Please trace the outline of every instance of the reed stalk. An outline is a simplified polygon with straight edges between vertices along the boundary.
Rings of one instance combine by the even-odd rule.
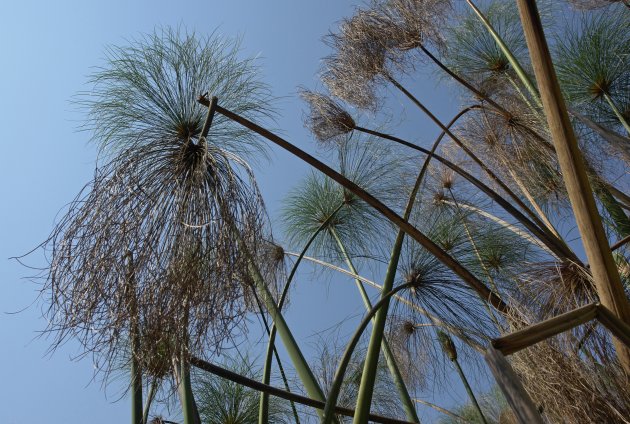
[[[626,324],[630,323],[630,305],[624,291],[602,224],[594,199],[583,157],[579,149],[557,79],[535,1],[531,0],[517,0],[520,16],[543,103],[543,107],[552,136],[559,163],[569,196],[600,300],[619,319]],[[613,339],[619,361],[626,373],[630,375],[630,350],[617,339]]]

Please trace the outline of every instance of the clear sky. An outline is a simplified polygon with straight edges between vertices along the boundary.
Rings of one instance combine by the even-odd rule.
[[[229,36],[242,36],[245,54],[261,56],[262,77],[280,99],[278,126],[284,135],[309,151],[316,151],[315,144],[302,125],[302,104],[296,98],[297,86],[315,87],[320,59],[329,52],[320,40],[338,20],[351,14],[356,0],[187,1],[51,1],[5,0],[0,3],[0,126],[3,130],[0,160],[0,341],[0,423],[120,423],[129,420],[129,403],[127,398],[115,403],[120,393],[116,388],[104,392],[99,382],[92,382],[93,371],[89,357],[76,363],[70,359],[78,353],[75,343],[68,343],[52,355],[45,355],[50,342],[37,336],[46,325],[41,316],[41,304],[37,302],[38,284],[26,278],[34,273],[7,258],[26,253],[46,238],[53,226],[57,214],[92,177],[96,156],[95,148],[88,143],[89,134],[76,130],[84,118],[70,102],[73,95],[86,88],[86,76],[101,63],[105,46],[113,44],[124,45],[126,39],[150,32],[157,26],[181,26],[204,35],[214,30]],[[317,318],[318,326],[313,327],[309,314],[342,306],[347,316],[361,316],[361,303],[348,303],[346,293],[356,298],[353,286],[340,291],[329,281],[324,285],[309,283],[296,290],[288,320],[298,335],[308,342],[308,336],[344,317]],[[261,164],[256,172],[272,216],[276,216],[283,196],[306,172],[306,167],[275,149],[270,162]],[[421,82],[420,91],[446,120],[451,109],[443,96],[433,96],[434,82]],[[36,251],[26,262],[40,266],[44,264],[42,255]],[[436,131],[424,123],[420,132],[423,139]]]

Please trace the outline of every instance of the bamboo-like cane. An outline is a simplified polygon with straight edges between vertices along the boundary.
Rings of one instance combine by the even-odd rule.
[[[535,1],[531,0],[517,0],[520,16],[539,88],[544,110],[557,154],[558,160],[593,276],[599,298],[602,304],[611,310],[614,315],[626,324],[630,324],[630,305],[623,289],[592,193],[583,158],[579,149],[557,79]],[[613,339],[619,361],[626,373],[630,375],[630,350],[617,340]]]

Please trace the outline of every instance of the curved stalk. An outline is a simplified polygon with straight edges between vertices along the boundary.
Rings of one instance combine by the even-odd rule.
[[[561,250],[564,250],[566,255],[568,248],[561,240],[558,240],[540,220],[536,214],[528,208],[522,200],[480,159],[455,135],[424,105],[410,92],[390,75],[384,76],[400,91],[419,108],[455,142],[485,173],[520,207],[539,228],[543,232],[555,242]]]
[[[563,259],[567,259],[579,264],[582,262],[578,258],[563,241],[551,233],[543,223],[541,226],[534,223],[499,194],[468,172],[446,159],[433,153],[434,158],[471,183],[503,208],[507,212],[520,222],[558,257]],[[393,141],[397,143],[427,154],[430,152],[421,147],[397,137],[391,135],[360,127],[355,127],[356,130]]]
[[[362,423],[369,414],[378,365],[379,353],[383,346],[389,350],[384,338],[384,330],[388,312],[389,302],[387,302],[382,310],[377,313],[374,322],[373,330],[366,355],[356,406],[357,413],[354,419],[354,423]],[[466,111],[463,111],[454,118],[437,138],[427,156],[411,192],[404,212],[403,219],[408,221],[415,203],[417,194],[421,186],[432,157],[436,157],[435,152],[444,135],[448,133],[450,127]],[[392,289],[397,270],[405,233],[399,230],[390,256],[390,260],[383,284],[381,296]],[[407,396],[407,401],[412,402],[407,393],[402,394]],[[416,412],[412,404],[409,408]],[[397,366],[394,371],[398,371]]]
[[[364,317],[347,346],[337,368],[334,379],[325,404],[324,413],[322,424],[330,424],[334,416],[334,409],[338,399],[345,376],[345,373],[350,362],[352,355],[366,328],[373,318],[381,309],[384,305],[388,304],[390,298],[400,291],[413,287],[416,283],[405,283],[384,294],[368,313]],[[354,420],[358,415],[358,411],[355,410]],[[362,422],[367,422],[369,417],[365,417]]]
[[[364,201],[391,222],[419,243],[440,261],[462,279],[467,284],[483,299],[487,301],[501,313],[516,313],[495,294],[491,292],[488,288],[467,269],[431,240],[424,234],[372,195],[341,174],[309,154],[270,131],[239,115],[218,105],[217,112],[253,131],[265,138],[307,163],[333,180]],[[206,106],[210,103],[204,96],[197,100]]]
[[[302,251],[293,265],[286,282],[278,302],[278,311],[281,311],[287,298],[290,286],[299,265],[302,259],[311,245],[322,230],[325,229],[337,213],[341,210],[345,203],[341,203],[321,224],[306,243]],[[277,329],[273,322],[269,333],[269,337],[263,372],[263,384],[270,384],[272,360],[272,351],[275,350],[275,340]],[[259,412],[259,424],[266,424],[268,419],[268,409],[269,397],[267,393],[262,392],[261,396]]]
[[[191,364],[199,369],[249,388],[259,391],[266,391],[272,396],[293,401],[300,404],[323,410],[325,406],[324,402],[312,399],[295,393],[287,392],[272,386],[266,385],[257,380],[251,379],[211,363],[195,357],[191,357]],[[376,414],[371,414],[369,418],[371,422],[386,424],[414,424],[403,420],[381,416]],[[338,414],[351,417],[354,415],[354,410],[345,407],[335,406],[334,411]]]
[[[393,381],[398,391],[408,420],[417,423],[421,423],[412,400],[389,345],[387,340],[383,335],[381,349]],[[348,267],[352,273],[357,274],[358,273],[349,255],[337,233],[333,228],[331,232],[343,256]],[[372,308],[372,304],[361,280],[355,278],[355,282],[368,313]]]

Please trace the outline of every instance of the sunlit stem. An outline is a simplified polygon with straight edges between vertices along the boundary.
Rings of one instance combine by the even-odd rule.
[[[530,94],[537,102],[541,106],[538,90],[537,90],[535,85],[517,59],[513,54],[502,38],[497,32],[487,18],[475,4],[472,0],[466,0],[466,2],[471,8],[475,14],[480,20],[495,41],[502,52],[504,54],[515,71],[523,84],[526,87]]]
[[[624,116],[619,110],[615,104],[613,100],[608,93],[604,93],[603,96],[609,105],[611,109],[617,117],[620,122],[623,126],[628,134],[630,135],[630,124],[626,118]]]

